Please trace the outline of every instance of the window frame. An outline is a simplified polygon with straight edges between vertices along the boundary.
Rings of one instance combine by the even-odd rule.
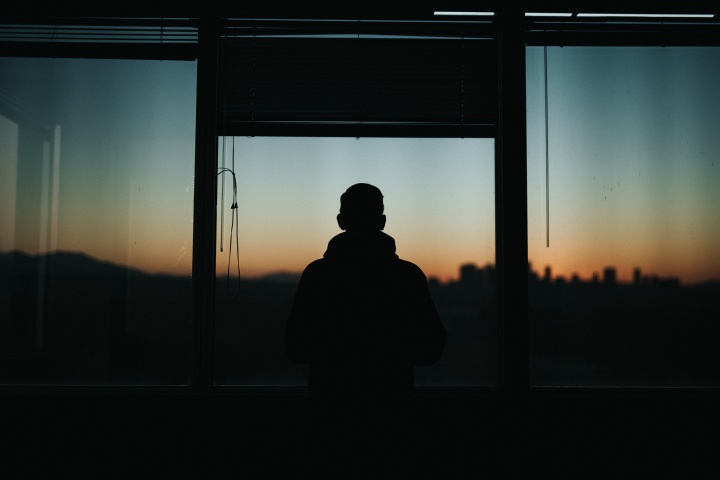
[[[567,46],[590,42],[594,45],[617,46],[632,46],[640,42],[652,45],[674,41],[681,45],[720,46],[720,25],[717,20],[687,26],[679,33],[659,22],[655,31],[648,27],[652,22],[640,22],[645,34],[613,31],[611,24],[605,24],[605,30],[568,35],[561,21],[538,31],[532,30],[538,23],[529,19],[520,7],[497,7],[493,22],[497,30],[498,54],[499,121],[495,132],[496,244],[496,265],[498,276],[499,331],[499,386],[479,389],[438,387],[424,390],[430,393],[469,395],[477,393],[529,395],[531,391],[570,394],[608,394],[608,390],[583,387],[563,388],[529,387],[529,365],[527,269],[528,265],[527,222],[512,219],[527,219],[527,152],[525,100],[525,48],[530,45],[550,45],[550,41]],[[197,30],[197,42],[155,45],[151,48],[130,44],[68,43],[50,43],[22,44],[0,41],[0,55],[31,56],[192,60],[198,63],[193,244],[193,358],[190,384],[186,387],[151,387],[0,386],[1,392],[70,392],[74,393],[101,392],[183,394],[187,393],[284,394],[306,393],[306,389],[283,388],[215,387],[212,376],[214,319],[217,173],[217,100],[218,36],[223,18],[214,13],[197,15],[177,21]],[[3,23],[18,26],[41,22],[62,22],[68,19],[43,17],[21,17]],[[333,135],[332,127],[318,131],[298,126],[281,134]],[[373,136],[408,136],[408,132],[389,127],[377,127]],[[699,389],[663,388],[642,389],[644,393],[695,392]],[[121,26],[141,22],[130,15],[113,19],[110,23]],[[418,132],[418,136],[448,136],[439,130]],[[636,392],[634,388],[620,388],[613,392]],[[328,11],[328,19],[338,12]],[[701,388],[706,392],[720,389]],[[93,18],[84,19],[92,25]],[[288,12],[289,17],[298,12]]]
[[[542,16],[525,16],[524,34],[526,47],[637,47],[678,46],[697,47],[720,46],[720,16],[716,13],[710,18],[681,18],[684,14],[708,14],[706,6],[689,4],[669,9],[658,7],[640,8],[630,5],[619,9],[612,5],[597,8],[583,7],[583,11],[594,14],[586,17],[578,16],[577,6],[562,7],[549,10],[541,8],[532,12],[563,11],[571,13],[570,17],[553,14]],[[720,387],[644,387],[640,386],[606,387],[574,386],[570,387],[530,386],[528,374],[526,391],[547,395],[559,393],[563,395],[589,395],[607,397],[633,395],[678,395],[692,397],[697,394],[720,394]],[[529,341],[529,330],[526,323],[525,339]]]

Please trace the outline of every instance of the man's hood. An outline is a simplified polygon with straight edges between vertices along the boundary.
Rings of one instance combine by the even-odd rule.
[[[381,231],[361,231],[359,232],[344,232],[335,236],[329,241],[327,250],[324,254],[324,258],[329,259],[343,259],[348,260],[357,259],[361,260],[380,259],[397,259],[395,240],[390,236]]]

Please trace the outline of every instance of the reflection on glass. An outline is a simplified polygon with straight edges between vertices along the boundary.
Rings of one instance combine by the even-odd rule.
[[[255,138],[226,137],[219,140],[217,283],[214,380],[217,384],[257,386],[306,385],[306,368],[290,363],[283,350],[284,330],[299,276],[307,264],[323,255],[329,240],[341,231],[336,222],[342,192],[354,183],[365,182],[378,186],[384,194],[387,219],[385,232],[395,238],[399,257],[415,263],[426,273],[437,307],[448,331],[448,345],[438,365],[416,369],[416,385],[491,385],[496,382],[497,346],[494,210],[494,141],[490,139]]]
[[[720,386],[720,352],[714,343],[720,333],[719,311],[720,275],[720,125],[720,48],[567,48],[527,49],[528,85],[528,199],[531,361],[530,370],[532,385],[607,386]],[[547,98],[545,94],[545,53],[547,57]]]
[[[187,384],[189,361],[196,67],[194,62],[0,58],[0,384],[124,384]]]

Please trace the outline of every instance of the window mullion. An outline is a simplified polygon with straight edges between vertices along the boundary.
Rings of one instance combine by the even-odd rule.
[[[527,244],[527,166],[525,48],[522,11],[509,10],[500,15],[501,27],[499,37],[499,89],[500,111],[498,144],[496,151],[496,236],[499,291],[501,346],[500,351],[501,385],[510,392],[522,392],[529,387],[528,301],[527,278],[528,261]]]

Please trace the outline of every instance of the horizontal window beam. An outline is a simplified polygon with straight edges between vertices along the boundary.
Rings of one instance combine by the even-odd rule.
[[[0,56],[13,57],[78,58],[119,59],[179,60],[195,60],[197,56],[197,44],[115,43],[110,44],[92,43],[57,43],[35,42],[0,42]]]
[[[690,31],[661,33],[662,32],[610,32],[588,31],[528,31],[525,36],[527,46],[654,46],[658,47],[671,46],[720,46],[720,31],[694,32]]]
[[[284,123],[238,122],[221,124],[218,128],[218,136],[307,136],[330,137],[371,137],[426,138],[494,138],[497,133],[497,125],[431,125],[409,124],[336,124],[302,123]]]

